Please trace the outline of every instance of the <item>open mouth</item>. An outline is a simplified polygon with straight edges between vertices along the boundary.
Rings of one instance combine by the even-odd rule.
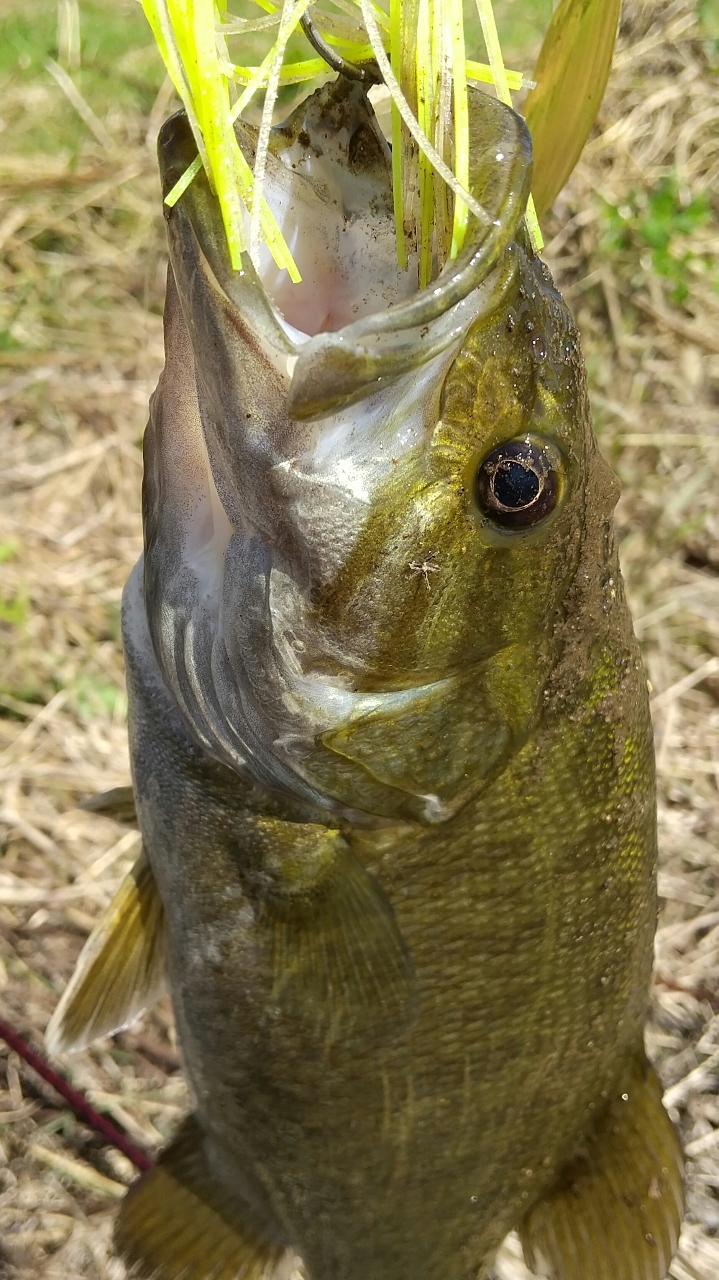
[[[166,370],[153,408],[146,450],[144,599],[155,655],[185,717],[209,752],[264,785],[316,804],[326,803],[310,763],[319,738],[363,711],[371,715],[394,698],[423,704],[436,690],[410,674],[369,708],[361,693],[376,645],[374,612],[350,635],[325,631],[313,614],[313,596],[340,575],[395,464],[424,448],[436,425],[443,379],[473,320],[498,306],[518,267],[513,243],[525,207],[531,172],[529,139],[521,119],[501,104],[477,91],[474,101],[474,189],[487,212],[485,224],[471,217],[464,248],[427,289],[416,291],[412,273],[397,267],[389,152],[363,87],[341,80],[314,93],[272,136],[265,192],[304,281],[291,284],[264,249],[255,268],[246,255],[241,272],[231,268],[219,206],[201,172],[167,214],[171,271],[166,312]],[[197,153],[184,113],[166,123],[158,144],[164,189],[174,186]],[[431,822],[446,815],[423,786],[409,806]],[[253,133],[242,125],[239,140],[252,160]],[[395,783],[387,782],[388,799],[375,802],[395,812]]]
[[[500,103],[475,89],[470,95],[471,183],[487,215],[482,223],[471,214],[464,248],[425,290],[415,290],[413,270],[399,270],[396,257],[390,153],[363,87],[340,78],[308,98],[272,136],[265,193],[304,279],[295,285],[276,267],[266,247],[260,252],[259,277],[248,260],[241,273],[230,270],[218,207],[203,176],[199,175],[167,217],[172,260],[190,257],[193,237],[229,301],[254,322],[284,362],[284,371],[290,378],[286,409],[291,418],[311,421],[368,395],[457,343],[486,302],[479,287],[491,281],[491,294],[497,295],[498,275],[509,281],[514,269],[510,247],[524,213],[531,176],[531,144],[523,121]],[[196,156],[196,147],[186,118],[181,114],[168,121],[160,135],[159,152],[165,192],[170,190]],[[240,143],[251,162],[255,138],[250,127],[237,125]]]
[[[299,341],[321,333],[334,332],[367,315],[397,303],[411,295],[416,272],[416,254],[405,271],[398,270],[392,192],[391,154],[362,86],[339,81],[308,98],[272,136],[266,190],[268,201],[303,279],[296,285],[275,263],[264,241],[259,250],[259,276],[263,287]]]

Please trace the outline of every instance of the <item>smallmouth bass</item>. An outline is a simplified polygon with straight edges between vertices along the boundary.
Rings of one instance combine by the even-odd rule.
[[[486,1273],[505,1233],[519,1229],[528,1265],[560,1280],[663,1280],[676,1245],[682,1209],[681,1155],[641,1044],[656,914],[654,772],[646,680],[624,597],[611,524],[618,486],[594,442],[578,334],[545,266],[530,254],[522,228],[531,172],[531,142],[520,117],[486,95],[471,93],[472,189],[489,216],[471,221],[465,250],[418,294],[395,265],[390,156],[362,86],[339,81],[315,93],[273,135],[268,196],[305,281],[285,286],[269,258],[234,275],[227,261],[217,204],[201,174],[170,212],[165,368],[153,399],[145,445],[144,556],[125,589],[124,614],[134,787],[145,852],[88,944],[50,1028],[50,1045],[67,1048],[122,1026],[151,999],[165,966],[196,1109],[152,1170],[132,1188],[118,1216],[117,1248],[138,1274],[165,1280],[288,1276],[298,1254],[311,1280],[458,1280]],[[183,115],[165,124],[159,146],[164,188],[169,191],[196,153]],[[249,157],[254,136],[242,125],[240,138]]]

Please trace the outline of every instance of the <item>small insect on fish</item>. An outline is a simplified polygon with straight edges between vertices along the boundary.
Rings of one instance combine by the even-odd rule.
[[[558,1280],[663,1280],[676,1247],[683,1203],[681,1152],[642,1044],[656,915],[654,766],[646,680],[622,587],[611,520],[618,484],[594,443],[578,332],[546,268],[530,249],[523,226],[531,172],[531,143],[523,120],[495,99],[470,90],[471,186],[488,217],[471,219],[465,248],[419,293],[396,266],[390,154],[362,84],[341,78],[310,96],[272,136],[266,193],[304,279],[287,285],[269,256],[231,271],[217,202],[201,172],[167,215],[170,256],[165,317],[165,363],[145,435],[144,554],[125,589],[124,617],[134,789],[145,851],[90,940],[49,1030],[52,1049],[71,1049],[125,1025],[152,1000],[166,971],[195,1109],[151,1170],[132,1187],[118,1214],[116,1248],[138,1275],[169,1280],[279,1280],[301,1261],[309,1280],[462,1280],[486,1273],[506,1232],[519,1229],[528,1266]],[[158,149],[166,192],[197,154],[182,113],[163,126]],[[250,158],[256,135],[243,123],[238,137]]]

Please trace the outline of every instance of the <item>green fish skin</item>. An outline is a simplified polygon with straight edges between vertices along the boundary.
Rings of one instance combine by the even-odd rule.
[[[145,849],[166,919],[169,985],[196,1109],[156,1168],[137,1183],[120,1211],[116,1244],[137,1273],[165,1280],[285,1276],[299,1254],[311,1280],[462,1280],[485,1273],[506,1232],[520,1229],[528,1264],[559,1280],[663,1280],[676,1247],[682,1208],[681,1155],[641,1046],[656,917],[654,764],[646,679],[622,587],[611,519],[618,485],[594,443],[578,332],[544,265],[527,251],[520,225],[532,171],[528,134],[516,115],[482,94],[472,95],[473,189],[490,213],[485,226],[472,221],[465,256],[418,296],[395,269],[389,155],[361,87],[338,83],[310,98],[274,137],[269,191],[295,238],[304,284],[282,294],[268,262],[234,277],[225,259],[218,209],[201,175],[170,213],[165,369],[152,402],[145,454],[145,557],[128,583],[124,606],[134,784]],[[187,124],[179,116],[160,135],[161,168],[167,190],[195,153]]]

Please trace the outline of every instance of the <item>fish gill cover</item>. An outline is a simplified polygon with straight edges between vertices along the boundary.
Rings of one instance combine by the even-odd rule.
[[[385,83],[391,102],[392,171],[398,267],[408,268],[407,240],[415,246],[420,288],[462,249],[469,211],[484,223],[488,216],[469,187],[468,81],[492,84],[499,100],[512,105],[511,92],[531,88],[526,107],[531,129],[533,110],[537,120],[534,141],[542,209],[547,207],[575,164],[594,119],[606,84],[618,20],[619,0],[563,0],[552,19],[537,66],[539,83],[505,68],[491,0],[475,0],[488,63],[467,59],[463,0],[389,0],[387,9],[374,0],[325,0],[321,5],[305,0],[252,0],[258,16],[234,18],[220,0],[141,0],[174,87],[186,108],[199,154],[165,198],[174,205],[203,165],[220,205],[232,267],[240,271],[244,251],[257,265],[259,246],[265,241],[278,267],[298,283],[301,275],[263,193],[271,128],[280,90],[306,82],[317,85],[341,64],[360,78]],[[253,167],[244,153],[232,126],[264,91]],[[323,56],[292,58],[300,25]],[[532,196],[526,210],[527,230],[536,253],[543,245]],[[271,44],[257,66],[234,62],[229,46],[245,56],[258,48],[258,39]]]

